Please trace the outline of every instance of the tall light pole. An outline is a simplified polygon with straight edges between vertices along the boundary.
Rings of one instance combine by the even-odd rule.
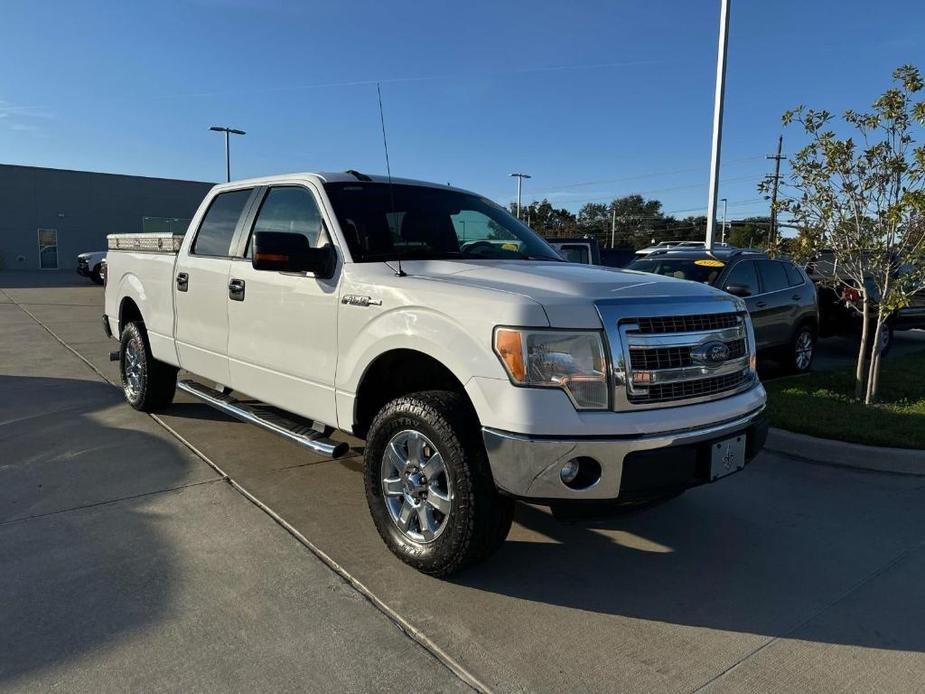
[[[712,250],[717,207],[717,195],[721,146],[726,66],[726,55],[729,19],[729,6],[730,0],[721,0],[720,25],[717,60],[713,123],[710,181],[708,197],[707,222],[705,245],[708,250]]]
[[[230,173],[230,134],[245,135],[245,131],[221,126],[212,126],[209,130],[217,132],[223,132],[225,136],[225,152],[226,174],[226,181],[230,182],[231,178]]]
[[[531,175],[524,173],[516,172],[510,174],[511,177],[515,177],[518,179],[517,184],[517,218],[521,219],[522,193],[522,187],[523,179],[530,179]]]
[[[723,203],[722,230],[721,243],[725,244],[726,227],[727,209],[727,198],[722,198],[721,201]]]

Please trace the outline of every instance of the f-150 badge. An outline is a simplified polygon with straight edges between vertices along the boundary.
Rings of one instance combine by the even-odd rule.
[[[365,307],[370,306],[382,306],[382,300],[367,296],[351,295],[344,295],[341,300],[342,304]]]

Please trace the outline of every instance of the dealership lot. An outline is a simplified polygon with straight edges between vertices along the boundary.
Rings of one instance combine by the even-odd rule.
[[[0,273],[0,556],[1,690],[209,689],[453,690],[466,688],[451,666],[475,684],[494,691],[659,690],[913,690],[925,679],[925,596],[918,588],[925,575],[925,478],[842,470],[765,453],[744,473],[651,510],[589,521],[558,523],[542,508],[522,505],[506,546],[487,563],[444,582],[424,576],[402,564],[382,545],[368,515],[361,482],[359,448],[344,460],[326,460],[182,397],[157,420],[130,410],[112,384],[119,378],[100,324],[102,289],[58,274]],[[431,649],[430,653],[205,463],[179,437],[230,476],[369,592]]]

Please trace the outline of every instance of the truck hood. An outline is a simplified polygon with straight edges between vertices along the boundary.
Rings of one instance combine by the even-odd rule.
[[[726,298],[732,305],[736,301],[724,292],[703,284],[641,272],[578,264],[543,261],[509,261],[497,260],[475,261],[446,260],[442,261],[407,261],[403,263],[404,272],[419,278],[512,293],[534,300],[542,305],[553,327],[600,328],[600,319],[594,306],[595,301],[610,299],[644,300],[648,298],[677,298],[681,300],[702,300],[706,298]]]

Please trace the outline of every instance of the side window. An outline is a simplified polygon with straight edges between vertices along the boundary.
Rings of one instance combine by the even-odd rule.
[[[230,255],[230,249],[236,226],[247,201],[251,195],[252,189],[247,189],[221,193],[214,198],[201,224],[192,248],[192,254],[223,257]]]
[[[291,186],[289,187],[275,187],[270,189],[263,201],[253,227],[253,233],[262,232],[281,232],[302,234],[307,238],[310,247],[318,247],[323,239],[324,227],[320,211],[311,192],[304,187]],[[249,238],[245,255],[248,259],[252,254],[252,244]]]
[[[785,269],[782,263],[770,260],[762,260],[758,262],[759,271],[762,281],[764,293],[778,291],[790,287]]]
[[[804,283],[804,278],[796,266],[789,262],[783,262],[787,277],[789,286],[794,287]]]
[[[562,244],[560,248],[561,255],[569,262],[584,264],[591,264],[590,254],[590,250],[588,246],[584,244]]]
[[[742,261],[735,265],[729,274],[725,282],[726,287],[733,285],[739,285],[745,287],[751,296],[760,293],[760,288],[754,261]]]

